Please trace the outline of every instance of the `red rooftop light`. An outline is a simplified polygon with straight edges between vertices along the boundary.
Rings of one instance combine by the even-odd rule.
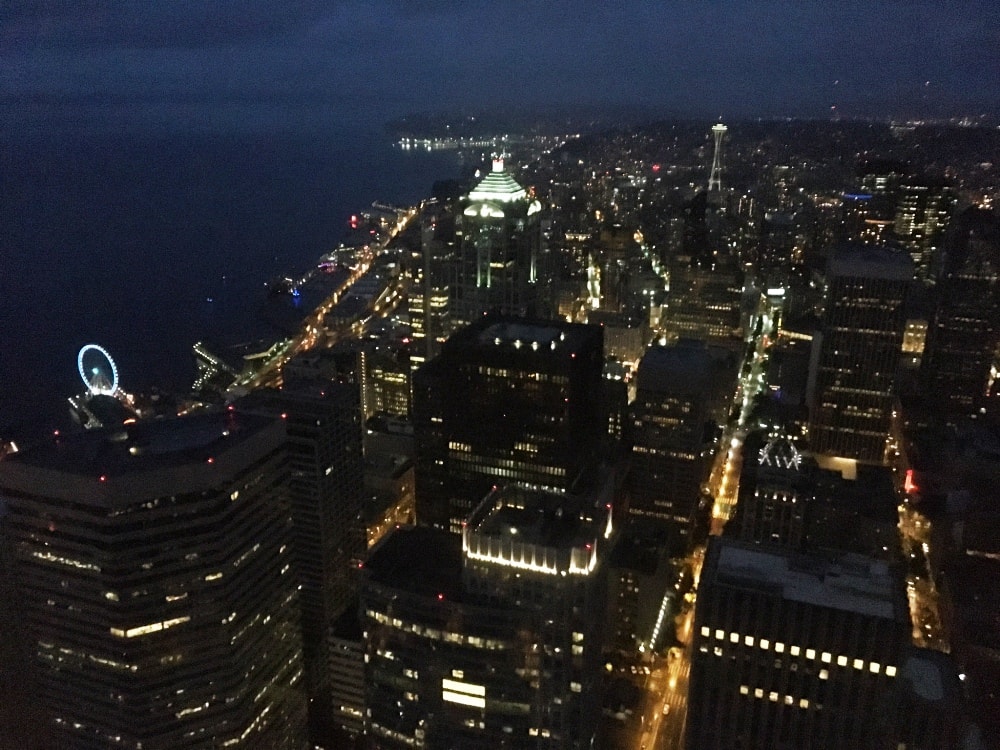
[[[438,601],[443,601],[444,599],[444,594],[442,593],[438,593],[437,597]]]
[[[101,482],[105,482],[108,480],[107,479],[106,475],[102,475],[104,474],[100,475],[99,480]]]

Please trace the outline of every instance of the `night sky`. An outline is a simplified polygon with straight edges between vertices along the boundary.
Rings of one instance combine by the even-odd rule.
[[[828,117],[834,104],[842,116],[896,117],[995,114],[1000,96],[1000,4],[995,1],[809,0],[692,0],[676,1],[366,0],[357,2],[276,0],[6,0],[0,7],[0,127],[13,133],[62,128],[109,130],[143,127],[217,131],[281,128],[322,129],[343,118],[376,123],[407,113],[556,106],[640,107],[656,115],[734,119],[747,116]]]

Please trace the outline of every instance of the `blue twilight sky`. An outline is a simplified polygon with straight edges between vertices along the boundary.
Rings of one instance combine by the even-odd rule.
[[[210,130],[326,127],[343,120],[378,122],[406,113],[464,109],[582,105],[643,107],[656,114],[704,117],[828,116],[834,104],[843,116],[996,115],[1000,98],[1000,1],[985,0],[327,0],[3,0],[0,13],[0,128],[12,133],[65,128],[116,130],[150,126]]]

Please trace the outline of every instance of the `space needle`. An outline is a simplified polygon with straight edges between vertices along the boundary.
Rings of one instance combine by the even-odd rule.
[[[712,127],[711,131],[714,139],[714,154],[709,176],[708,185],[708,189],[709,193],[722,190],[721,178],[722,172],[722,149],[724,138],[728,129],[724,124],[718,123]]]

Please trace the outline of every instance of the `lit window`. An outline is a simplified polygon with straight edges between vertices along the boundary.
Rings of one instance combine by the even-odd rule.
[[[829,676],[828,670],[826,669],[821,669],[819,673],[819,678],[822,680],[827,680]]]
[[[730,637],[730,642],[734,643],[738,643],[739,639],[739,634],[735,632],[729,633]]]
[[[832,660],[832,655],[828,652],[823,652],[821,655],[821,662],[829,664]]]
[[[805,709],[809,708],[809,702],[808,700],[803,698],[804,699],[800,699],[799,703],[799,707]]]
[[[785,649],[785,644],[781,642],[776,642],[775,645],[775,651],[778,653],[783,653]]]
[[[755,646],[754,645],[754,638],[751,636],[746,636],[744,640],[745,645],[751,647]]]
[[[859,659],[855,659],[853,662],[853,667],[857,670],[863,670],[864,666],[864,664],[863,660]]]
[[[739,689],[741,695],[747,695],[749,694],[749,690],[748,686],[744,685],[741,685]]]
[[[777,702],[779,698],[778,693],[775,691],[771,691],[768,697],[771,702]]]
[[[754,697],[759,698],[763,698],[763,690],[760,688],[755,688],[754,693]]]
[[[759,642],[759,647],[764,650],[765,650],[769,649],[770,645],[770,643],[768,639],[761,639]]]
[[[710,629],[706,626],[702,626],[701,629],[701,636],[706,637],[710,637],[710,633],[711,633]]]
[[[810,648],[806,650],[806,658],[811,660],[816,658],[816,653],[815,649]]]
[[[887,665],[886,667],[885,674],[889,677],[894,677],[896,674],[896,667],[892,665]]]
[[[874,674],[878,674],[880,670],[880,663],[871,662],[869,665],[869,671]]]
[[[843,655],[837,656],[837,664],[842,667],[846,667],[848,663],[847,657]]]
[[[724,631],[717,629],[715,632],[715,639],[720,640],[724,639],[725,635]]]
[[[799,646],[793,644],[790,648],[790,654],[793,656],[799,656],[801,651]]]

